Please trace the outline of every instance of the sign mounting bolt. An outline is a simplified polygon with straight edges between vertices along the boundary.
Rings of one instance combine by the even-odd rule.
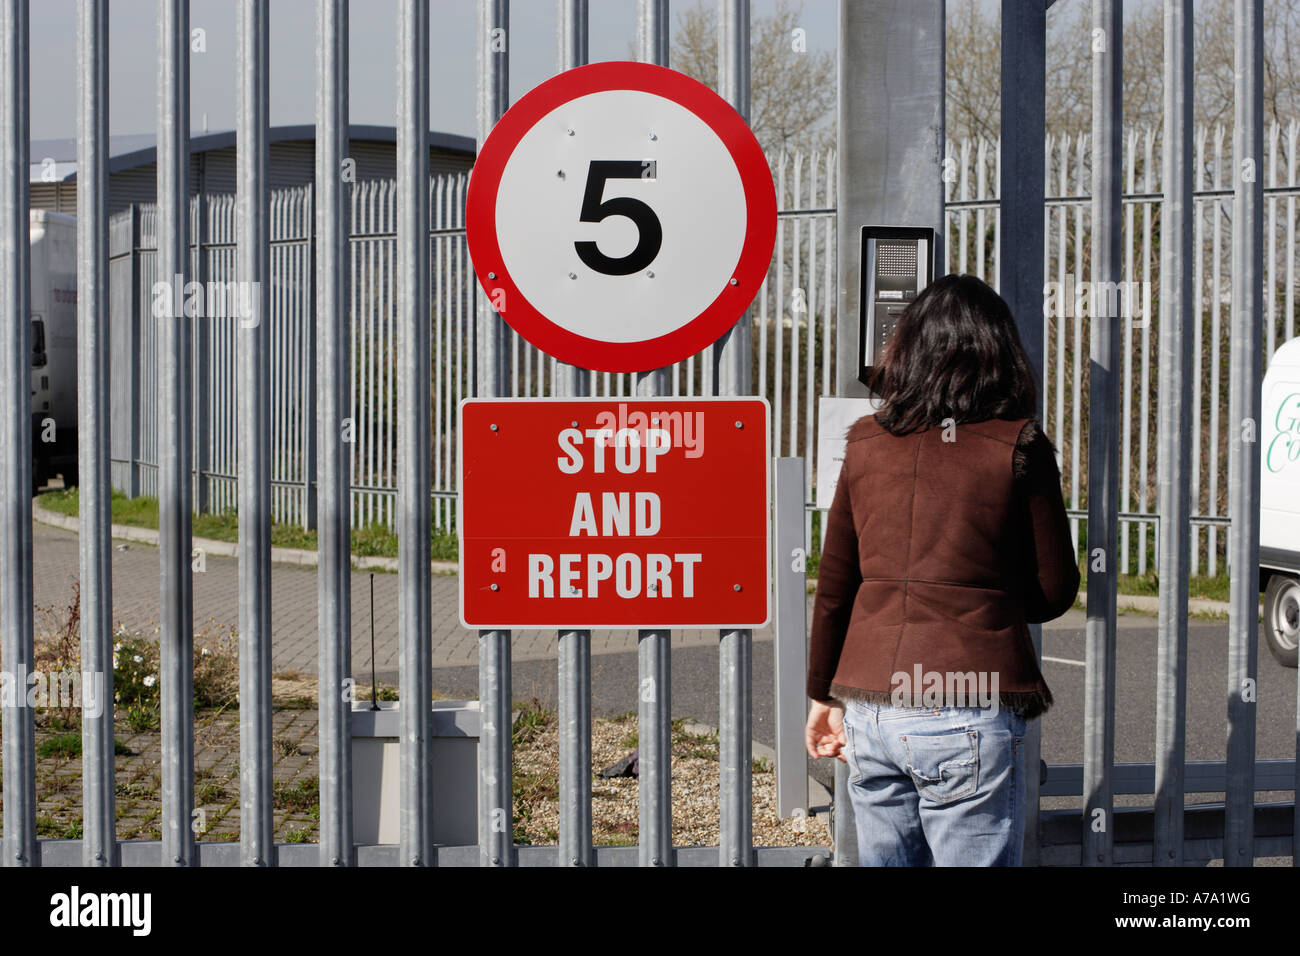
[[[578,423],[576,420],[571,422],[571,427],[575,427],[574,428],[578,427]]]
[[[490,280],[495,280],[496,278],[496,273],[494,272],[490,272],[489,271],[488,276]]]
[[[648,278],[654,278],[655,273],[651,270],[647,270],[646,274]]]
[[[494,583],[490,585],[490,589],[495,592],[495,591],[499,591],[499,585],[495,583]]]
[[[568,128],[567,131],[567,135],[570,136],[574,136],[576,131],[572,128]]]
[[[736,593],[742,591],[742,586],[738,583],[733,585],[733,589]]]
[[[732,277],[729,281],[730,286],[738,286],[738,278]]]
[[[570,272],[569,271],[568,276],[571,280],[576,280],[577,277],[575,272]]]
[[[743,423],[741,420],[737,420],[733,423],[737,429],[743,429]]]
[[[657,141],[657,134],[652,131],[651,133],[650,131],[649,137],[651,141]]]
[[[499,426],[495,423],[490,424],[490,429],[495,432],[499,430]]]

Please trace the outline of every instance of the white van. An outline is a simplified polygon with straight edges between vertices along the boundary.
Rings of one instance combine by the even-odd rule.
[[[58,473],[62,475],[65,488],[78,485],[77,430],[77,318],[76,217],[43,210],[30,211],[30,251],[32,344],[32,393],[33,493]]]
[[[1285,666],[1296,667],[1298,639],[1300,635],[1300,337],[1284,343],[1275,353],[1264,378],[1262,394],[1261,451],[1260,585],[1265,594],[1262,632],[1271,653]]]

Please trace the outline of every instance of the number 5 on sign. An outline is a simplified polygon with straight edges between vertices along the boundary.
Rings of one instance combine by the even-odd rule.
[[[759,290],[771,259],[776,227],[775,193],[766,159],[743,118],[711,90],[683,74],[651,64],[616,62],[593,64],[565,72],[533,89],[505,114],[485,142],[471,176],[467,205],[467,238],[477,277],[490,299],[500,295],[512,304],[501,316],[530,343],[566,363],[603,371],[642,371],[672,364],[711,345],[741,317]]]
[[[662,246],[662,227],[652,208],[639,198],[621,197],[601,201],[607,180],[615,178],[645,180],[643,173],[657,165],[649,161],[591,161],[580,216],[581,222],[600,222],[611,216],[623,216],[637,227],[638,239],[635,248],[623,257],[613,258],[601,252],[596,241],[584,240],[574,242],[575,249],[582,262],[593,271],[608,275],[629,275],[647,267],[655,260]]]

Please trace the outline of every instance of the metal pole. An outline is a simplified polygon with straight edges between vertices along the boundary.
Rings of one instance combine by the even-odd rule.
[[[83,866],[113,866],[117,861],[114,769],[110,477],[110,341],[108,219],[108,12],[106,0],[91,0],[78,6],[78,115],[77,194],[78,294],[78,456],[80,516],[81,662],[84,707],[82,722],[83,776]]]
[[[836,396],[868,398],[868,390],[858,381],[860,229],[863,224],[900,224],[934,228],[936,239],[936,262],[944,262],[943,243],[945,217],[944,154],[945,13],[943,0],[883,0],[870,4],[841,0],[839,9],[838,106],[836,196],[837,217]],[[857,866],[856,835],[853,810],[847,795],[847,767],[836,760],[834,860],[836,866]]]
[[[863,224],[894,224],[934,228],[937,262],[942,263],[945,214],[944,178],[944,0],[881,0],[872,4],[840,0],[839,22],[837,162],[836,193],[838,303],[837,307],[836,394],[840,397],[868,397],[868,389],[858,381],[860,229]]]
[[[348,301],[348,189],[342,176],[348,148],[348,0],[317,0],[316,191],[316,281],[318,581],[320,789],[320,863],[324,866],[345,866],[353,863],[352,768],[350,725],[350,495],[350,319]]]
[[[1082,822],[1083,865],[1110,864],[1113,845],[1113,792],[1118,498],[1118,424],[1122,341],[1115,328],[1117,317],[1108,314],[1107,299],[1090,296],[1090,351],[1087,560],[1088,564],[1084,749],[1084,816]],[[1122,0],[1093,0],[1092,215],[1091,256],[1091,289],[1112,288],[1121,280],[1120,244],[1122,113]]]
[[[398,449],[399,607],[401,758],[400,863],[417,867],[433,863],[432,757],[430,736],[432,681],[431,666],[431,371],[432,363],[429,216],[429,6],[426,0],[402,0],[398,11],[397,168],[397,229]]]
[[[479,815],[480,864],[487,866],[512,866],[517,862],[513,840],[511,631],[480,630],[479,635],[479,668],[481,709]],[[478,141],[480,147],[506,108],[508,100],[508,56],[509,0],[479,0],[477,47],[478,91]],[[507,369],[508,357],[506,326],[480,289],[477,295],[477,396],[500,397],[508,391]]]
[[[1158,628],[1154,865],[1180,866],[1183,860],[1186,696],[1187,670],[1190,482],[1192,382],[1192,324],[1200,319],[1191,311],[1193,247],[1193,6],[1191,0],[1164,0],[1164,135],[1162,165],[1160,298],[1157,481],[1160,590]]]
[[[189,866],[196,862],[191,823],[193,804],[193,645],[191,555],[192,506],[192,455],[191,320],[172,306],[158,321],[158,428],[159,545],[161,572],[160,685],[162,700],[162,865]],[[189,114],[189,0],[158,0],[157,191],[158,225],[158,276],[169,287],[171,304],[183,293],[190,259],[188,220]]]
[[[720,826],[719,861],[722,866],[753,866],[752,828],[752,631],[745,629],[719,632],[719,718]],[[748,121],[750,68],[750,0],[719,0],[718,82],[721,95]],[[752,328],[747,310],[713,349],[718,363],[716,379],[719,395],[747,395],[751,393],[751,350]]]
[[[675,863],[672,838],[671,774],[671,631],[638,630],[638,716],[639,838],[638,861],[641,866],[670,866]],[[667,0],[638,0],[636,13],[638,60],[667,66],[669,42],[669,13]],[[635,374],[635,390],[637,397],[651,397],[671,392],[670,369],[664,368]]]
[[[557,0],[557,73],[588,64],[589,55],[589,25],[588,0]],[[589,371],[551,359],[552,393],[557,396],[584,396],[589,394],[592,375]]]
[[[270,406],[269,207],[268,179],[269,77],[269,29],[267,5],[259,0],[241,0],[237,9],[237,278],[252,312],[240,316],[238,335],[238,367],[237,422],[239,475],[240,711],[241,864],[264,867],[274,862],[274,843],[271,672],[271,520],[270,427],[265,410]]]
[[[590,866],[595,862],[591,833],[592,828],[590,650],[590,630],[560,631],[558,639],[560,821],[558,843],[558,861],[561,866]],[[561,72],[588,63],[588,0],[557,0],[557,70]],[[553,365],[554,392],[558,396],[579,396],[588,394],[590,375],[584,370],[558,362]]]
[[[775,463],[774,486],[775,557],[774,562],[776,611],[774,641],[774,671],[776,726],[776,792],[778,814],[784,817],[808,811],[808,760],[804,742],[804,731],[808,710],[805,679],[808,659],[807,642],[806,548],[803,523],[806,490],[803,460],[796,458],[778,458]]]
[[[32,456],[29,193],[29,21],[27,0],[5,0],[0,9],[0,55],[4,80],[0,93],[0,371],[3,378],[0,387],[0,529],[0,648],[8,690],[3,696],[3,785],[4,809],[3,866],[37,866],[34,727],[32,710],[25,706],[28,676],[33,662],[32,489]]]
[[[1039,405],[1035,415],[1045,423],[1043,269],[1045,177],[1045,135],[1046,5],[1002,1],[1001,21],[1001,75],[1017,79],[1001,86],[1002,136],[1001,140],[998,287],[1017,321],[1019,334],[1035,376]],[[1038,819],[1042,721],[1029,722],[1024,743],[1026,820],[1022,862],[1027,866],[1039,865]],[[1041,660],[1042,641],[1040,624],[1030,624],[1029,629],[1035,655]]]
[[[1256,689],[1258,638],[1258,591],[1260,472],[1259,432],[1263,354],[1262,293],[1263,209],[1263,0],[1236,0],[1234,16],[1235,63],[1233,156],[1234,176],[1232,264],[1232,317],[1230,351],[1229,419],[1232,439],[1229,443],[1229,546],[1230,574],[1227,766],[1225,809],[1224,866],[1253,866],[1254,857],[1254,769],[1256,742]]]

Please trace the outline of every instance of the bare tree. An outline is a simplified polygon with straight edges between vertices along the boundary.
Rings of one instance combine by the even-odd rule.
[[[996,136],[1000,126],[1000,19],[997,7],[974,0],[954,0],[949,4],[947,40],[947,132],[952,139]],[[1059,0],[1048,11],[1046,98],[1047,127],[1054,132],[1087,131],[1091,120],[1091,8],[1087,0]],[[1163,62],[1163,16],[1161,4],[1150,2],[1126,7],[1123,42],[1123,110],[1125,126],[1160,127],[1162,120]],[[1199,0],[1195,5],[1195,115],[1197,124],[1231,123],[1233,110],[1233,9],[1231,0]],[[1300,42],[1300,0],[1274,0],[1265,7],[1265,113],[1280,122],[1300,117],[1300,59],[1292,49],[1292,38]]]
[[[805,30],[800,25],[803,5],[780,0],[770,16],[754,18],[751,25],[751,96],[750,125],[763,148],[773,155],[784,149],[831,147],[835,142],[836,62],[833,52],[809,50]],[[670,53],[671,66],[716,90],[718,86],[718,28],[716,4],[699,2],[679,10]]]

